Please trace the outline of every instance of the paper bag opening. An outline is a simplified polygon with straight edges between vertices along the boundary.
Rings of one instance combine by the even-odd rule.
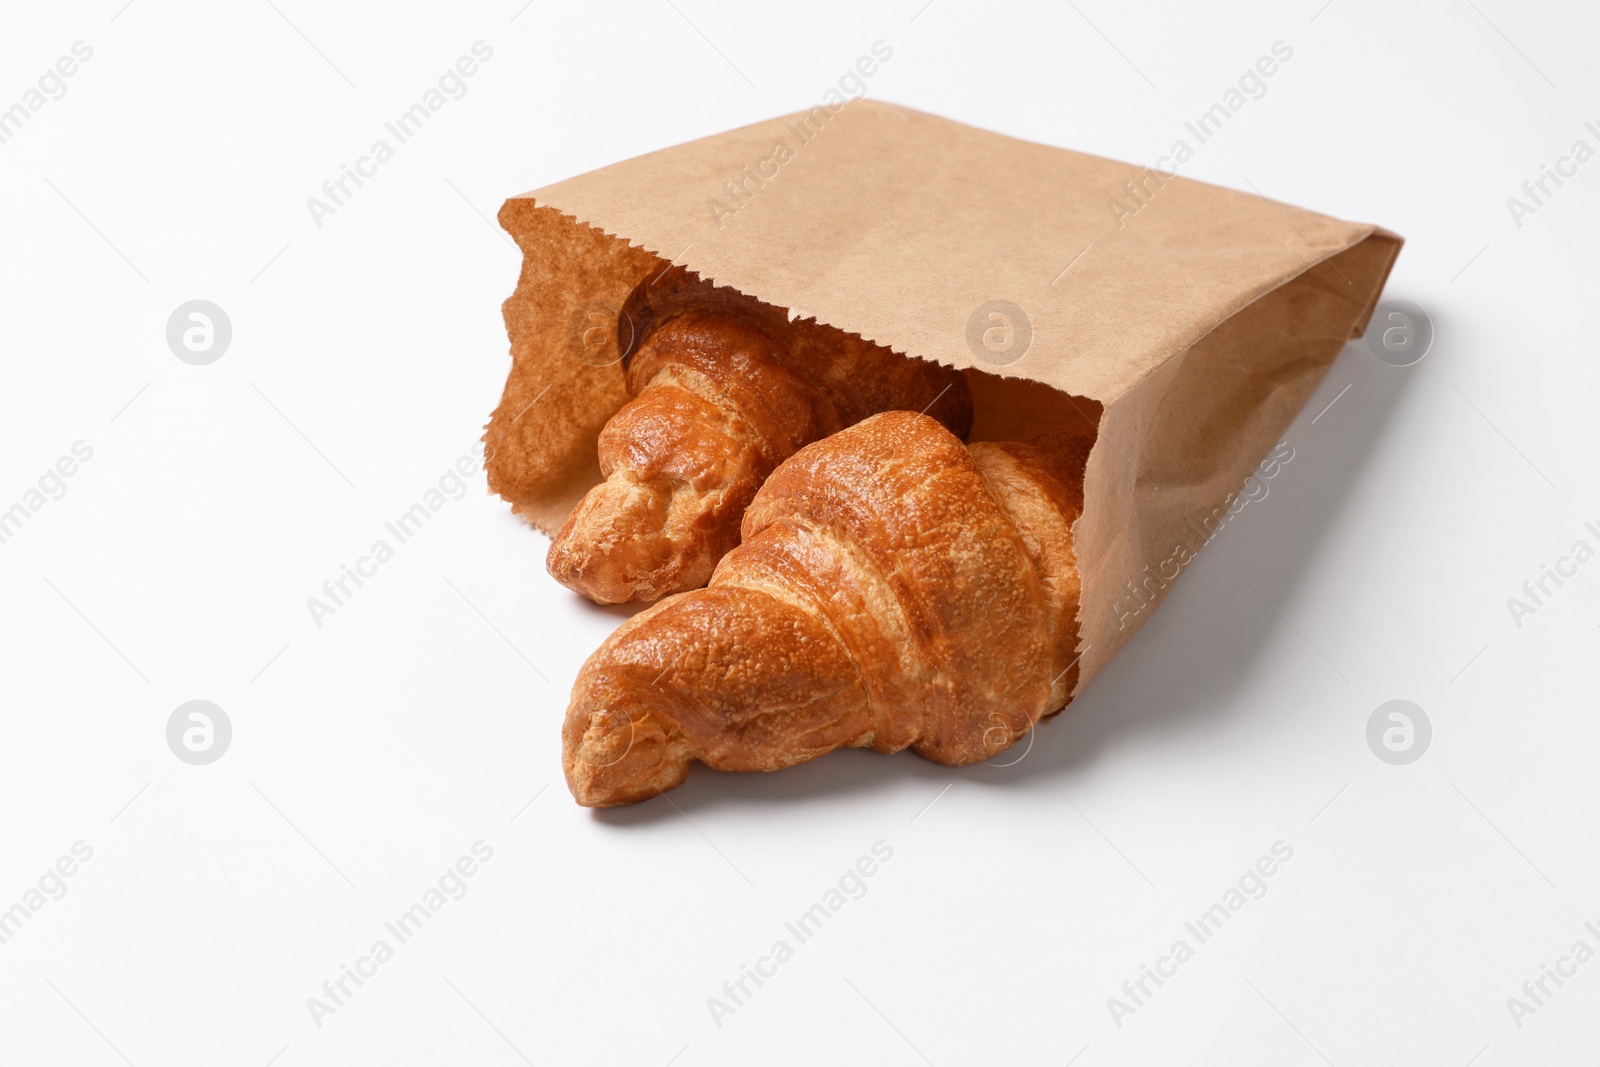
[[[616,315],[634,286],[677,263],[709,280],[896,350],[963,369],[975,394],[973,439],[1026,439],[1073,422],[1099,428],[1085,474],[1085,512],[1075,529],[1082,580],[1079,692],[1149,616],[1202,545],[1219,531],[1268,465],[1287,462],[1282,434],[1346,342],[1364,329],[1402,242],[1391,233],[1137,167],[1008,138],[901,108],[862,101],[842,107],[758,188],[749,182],[737,215],[705,205],[776,144],[797,141],[790,116],[633,159],[506,201],[499,220],[525,253],[519,285],[503,306],[514,365],[485,435],[490,483],[526,519],[551,534],[600,477],[595,442],[606,421],[628,399],[619,362]],[[1137,218],[1106,210],[1105,200],[1137,178],[1153,194]]]

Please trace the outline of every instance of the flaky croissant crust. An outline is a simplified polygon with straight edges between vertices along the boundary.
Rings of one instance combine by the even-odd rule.
[[[954,370],[903,356],[836,329],[809,321],[790,321],[787,312],[674,268],[637,286],[619,315],[618,332],[631,400],[612,417],[599,436],[599,461],[605,480],[586,495],[553,540],[546,565],[556,580],[601,603],[648,600],[705,584],[721,557],[738,542],[741,516],[766,477],[798,449],[878,412],[898,408],[926,411],[963,437],[971,425],[971,399],[964,379]]]
[[[1071,528],[1082,509],[1081,476],[1090,441],[1081,435],[1044,441],[964,444],[934,419],[898,410],[875,416],[803,449],[775,470],[743,516],[743,543],[724,558],[706,588],[671,597],[623,624],[590,659],[577,678],[563,730],[563,766],[574,797],[585,806],[608,806],[642,800],[680,783],[694,759],[723,770],[776,770],[844,746],[913,751],[944,764],[964,764],[991,758],[1065,704],[1076,681],[1078,578]]]

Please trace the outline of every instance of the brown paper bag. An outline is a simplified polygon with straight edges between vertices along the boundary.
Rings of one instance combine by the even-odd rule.
[[[1349,339],[1362,333],[1402,242],[1393,233],[1152,170],[1006,137],[897,106],[858,101],[771,120],[606,167],[506,201],[498,217],[526,256],[518,286],[504,306],[514,366],[486,434],[490,485],[539,528],[553,533],[599,476],[595,438],[626,397],[619,361],[618,310],[636,283],[674,263],[775,305],[910,354],[966,370],[978,409],[972,439],[1022,438],[1074,419],[1099,425],[1086,473],[1084,513],[1075,530],[1083,579],[1079,692],[1161,601]]]

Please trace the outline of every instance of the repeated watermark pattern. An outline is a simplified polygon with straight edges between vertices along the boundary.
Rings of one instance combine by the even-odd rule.
[[[849,103],[866,95],[869,79],[895,55],[892,46],[880,39],[872,44],[868,52],[857,59],[823,95],[821,102],[797,118],[786,122],[784,128],[788,136],[778,138],[764,156],[754,163],[741,166],[739,172],[722,183],[720,194],[707,198],[707,209],[719,230],[753,200],[758,192],[781,176],[782,168],[796,158],[798,150],[822,133],[827,123]]]
[[[94,55],[94,48],[82,39],[70,45],[69,54],[62,54],[54,64],[39,75],[35,86],[24,91],[19,101],[0,111],[0,145],[7,143],[17,135],[26,124],[50,102],[59,100],[67,94],[69,88],[67,80],[75,75]]]
[[[1506,1007],[1516,1030],[1525,1026],[1525,1020],[1547,1006],[1568,981],[1576,977],[1581,967],[1596,956],[1595,945],[1600,945],[1600,926],[1593,921],[1585,921],[1584,932],[1595,941],[1593,946],[1585,936],[1577,938],[1566,953],[1556,958],[1554,965],[1540,963],[1540,971],[1535,977],[1524,981],[1518,995],[1507,996]]]
[[[49,503],[63,498],[68,492],[68,482],[94,455],[94,448],[81,439],[71,445],[68,453],[62,455],[40,475],[34,486],[24,491],[18,500],[0,512],[0,545],[6,544],[14,538],[28,521]]]
[[[1243,112],[1269,93],[1271,80],[1297,53],[1281,39],[1202,110],[1192,110],[1170,151],[1107,197],[1106,208],[1119,230],[1163,196],[1169,181]],[[480,39],[404,110],[389,120],[367,150],[339,168],[304,205],[316,229],[346,206],[446,105],[467,95],[470,80],[496,53]],[[339,968],[305,1004],[314,1026],[319,1030],[446,906],[468,894],[468,882],[496,853],[480,839],[405,909],[387,922],[365,953]],[[781,936],[705,1001],[718,1031],[848,904],[860,900],[895,850],[880,839],[804,910],[784,923]],[[720,230],[771,184],[782,184],[783,171],[849,101],[866,97],[870,81],[896,52],[880,39],[764,154],[756,153],[706,204]],[[1183,930],[1183,934],[1106,1001],[1113,1023],[1119,1030],[1248,904],[1267,895],[1269,881],[1295,852],[1279,840]],[[464,498],[467,478],[483,468],[482,445],[453,463],[409,508],[384,523],[381,537],[305,602],[315,628],[344,607],[448,502]],[[1514,228],[1519,230],[1586,172],[1600,142],[1600,124],[1589,122],[1570,148],[1527,180],[1504,204]],[[1005,367],[1027,357],[1034,340],[1031,320],[1021,306],[997,299],[972,310],[966,325],[967,346],[982,364]],[[164,337],[173,357],[195,367],[215,363],[229,352],[234,330],[226,310],[209,300],[189,300],[171,312]],[[197,767],[217,761],[230,749],[234,728],[225,710],[211,701],[191,700],[176,708],[164,724],[167,745],[178,760]],[[1409,301],[1387,301],[1376,310],[1365,343],[1375,358],[1395,368],[1414,365],[1428,354],[1434,342],[1433,322],[1424,310]],[[1366,721],[1365,740],[1376,759],[1398,767],[1418,761],[1430,748],[1434,728],[1421,706],[1396,699],[1377,707]],[[48,131],[30,120],[69,92],[69,80],[97,53],[80,39],[8,107],[0,101],[0,146],[31,129],[31,137]],[[1600,947],[1600,925],[1590,922],[1569,949],[1524,983],[1505,1005],[1516,1030],[1553,1001]],[[1600,547],[1600,525],[1587,523],[1584,534],[1505,602],[1516,629],[1547,605]],[[81,839],[0,914],[0,945],[7,945],[45,905],[66,896],[69,881],[96,853]],[[69,481],[96,453],[81,439],[0,514],[0,545],[7,544],[46,504],[66,496]],[[573,317],[574,350],[583,361],[600,367],[618,361],[633,325],[613,307],[582,308]],[[1246,506],[1268,496],[1268,482],[1295,454],[1284,442],[1196,531],[1206,544]],[[1184,543],[1127,589],[1130,596],[1117,603],[1124,622],[1140,614],[1196,554]],[[149,788],[132,792],[135,780],[116,799],[133,792],[113,822]],[[948,784],[913,817],[913,823],[952,788]],[[286,210],[300,210],[299,197],[291,190]],[[282,249],[251,278],[252,283],[282,255]],[[1057,281],[1090,250],[1085,246]],[[282,657],[287,643],[256,676]],[[918,7],[913,21],[929,9],[931,1]]]
[[[1248,504],[1266,499],[1270,492],[1268,482],[1296,457],[1293,447],[1284,440],[1276,446],[1247,479],[1239,492],[1229,494],[1220,505],[1200,517],[1200,526],[1191,525],[1202,539],[1199,548],[1210,543]],[[1199,549],[1186,539],[1178,543],[1167,557],[1155,565],[1146,564],[1142,575],[1125,583],[1126,595],[1113,602],[1112,610],[1118,617],[1119,629],[1125,629],[1140,614],[1153,604],[1164,589],[1178,578],[1184,568],[1196,558]]]
[[[795,956],[799,947],[807,943],[837,914],[850,902],[862,899],[868,893],[868,883],[894,855],[893,847],[879,839],[826,890],[816,902],[793,919],[784,923],[785,937],[776,938],[766,953],[756,958],[754,965],[742,964],[736,976],[724,981],[719,995],[707,996],[706,1005],[712,1021],[719,1030],[724,1025],[724,1021],[744,1008],[769,979],[776,977],[779,968]]]
[[[1383,762],[1398,766],[1408,765],[1420,759],[1430,747],[1433,733],[1431,721],[1424,710],[1413,702],[1397,698],[1382,704],[1371,713],[1366,726],[1366,737],[1369,749]]]
[[[1263,854],[1212,904],[1195,918],[1184,923],[1186,935],[1174,939],[1166,953],[1156,958],[1154,965],[1142,964],[1136,977],[1125,980],[1119,993],[1108,997],[1105,1005],[1117,1029],[1121,1029],[1125,1019],[1147,1006],[1167,981],[1177,976],[1181,966],[1194,958],[1198,948],[1213,940],[1230,920],[1244,909],[1248,903],[1262,899],[1268,893],[1268,882],[1294,855],[1294,848],[1281,838],[1272,844],[1268,854]]]
[[[213,702],[202,700],[191,700],[177,707],[168,719],[166,734],[169,749],[183,762],[197,766],[207,765],[220,759],[230,747],[232,739],[232,724],[226,712]]]
[[[166,330],[168,346],[175,356],[183,362],[198,366],[207,365],[221,358],[229,347],[232,337],[231,319],[221,307],[209,300],[197,299],[188,301],[175,309],[169,317]]]
[[[449,102],[461,100],[468,92],[468,80],[478,72],[481,64],[489,62],[495,53],[492,47],[481,39],[470,45],[469,54],[463,54],[422,93],[419,99],[384,125],[384,130],[393,141],[382,137],[375,139],[364,154],[356,158],[354,165],[341,163],[338,175],[323,181],[321,196],[313,195],[306,199],[306,208],[314,225],[320,230],[325,218],[335,214],[349,203],[368,180],[376,177],[379,167],[394,158],[397,148],[412,140]]]
[[[315,627],[321,629],[327,617],[335,615],[350,602],[369,580],[377,576],[380,567],[394,558],[398,549],[412,540],[432,518],[450,502],[462,500],[470,489],[467,479],[483,469],[487,447],[480,440],[444,471],[415,503],[384,524],[385,537],[376,538],[353,565],[341,563],[339,573],[322,584],[321,596],[314,595],[306,598],[306,608]]]
[[[0,913],[0,945],[6,944],[39,912],[49,903],[63,898],[68,890],[67,880],[77,873],[81,864],[89,861],[94,855],[94,849],[81,839],[72,844],[68,854],[63,854],[39,876],[35,885],[24,891],[18,901]]]
[[[469,889],[468,883],[494,855],[494,848],[481,839],[472,844],[468,853],[462,855],[450,866],[405,910],[382,925],[386,935],[376,938],[363,955],[357,957],[353,965],[341,963],[337,976],[324,981],[319,994],[306,997],[306,1006],[315,1027],[321,1030],[327,1018],[345,1007],[368,980],[377,976],[380,967],[394,958],[398,948],[412,940],[418,932],[450,903],[465,898]]]
[[[1168,179],[1176,177],[1182,167],[1195,157],[1197,149],[1216,137],[1228,122],[1253,101],[1259,101],[1269,92],[1269,80],[1295,55],[1292,45],[1281,39],[1276,41],[1214,102],[1194,119],[1184,122],[1184,129],[1194,141],[1181,137],[1175,140],[1168,153],[1158,158],[1152,166],[1143,168],[1136,178],[1128,180],[1118,194],[1107,198],[1107,208],[1119,230],[1154,201]]]
[[[1390,366],[1403,367],[1414,365],[1427,355],[1433,343],[1434,327],[1431,318],[1423,308],[1408,300],[1388,300],[1379,304],[1374,311],[1365,334],[1366,344],[1375,357]]]
[[[1506,606],[1516,629],[1521,629],[1526,618],[1536,614],[1554,598],[1570,579],[1577,577],[1580,568],[1596,555],[1595,545],[1600,545],[1600,526],[1593,520],[1585,522],[1584,531],[1588,536],[1576,539],[1565,553],[1555,558],[1554,565],[1541,563],[1539,575],[1524,581],[1519,594],[1507,597]]]
[[[1582,167],[1596,155],[1596,149],[1587,139],[1579,138],[1573,142],[1566,153],[1556,158],[1554,165],[1542,164],[1538,175],[1523,182],[1519,194],[1507,197],[1505,204],[1515,229],[1522,229],[1526,219],[1535,215],[1551,201],[1569,181],[1577,177]],[[1600,145],[1600,125],[1592,120],[1585,122],[1584,131]]]
[[[1011,301],[1003,299],[993,299],[980,305],[969,315],[965,334],[968,347],[975,357],[988,364],[1001,366],[1015,363],[1026,355],[1032,344],[1033,334],[1031,319],[1023,308]]]
[[[599,367],[617,364],[626,352],[631,351],[637,332],[633,320],[624,307],[602,299],[595,299],[587,302],[573,311],[568,320],[568,338],[571,349],[587,365]]]

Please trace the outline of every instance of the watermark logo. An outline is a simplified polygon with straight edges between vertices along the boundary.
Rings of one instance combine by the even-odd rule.
[[[1001,768],[1007,768],[1022,762],[1031,751],[1037,722],[1030,725],[1026,733],[1027,744],[1021,752],[1012,758],[1006,749],[1014,747],[1014,736],[1011,728],[998,713],[991,713],[990,718],[994,725],[985,730],[983,740],[986,747],[998,753],[995,759],[983,761],[983,765]],[[1003,753],[1009,757],[1003,762],[997,762],[998,756]]]
[[[191,700],[175,709],[167,722],[166,735],[169,747],[180,760],[191,765],[202,766],[215,762],[223,756],[231,744],[232,732],[231,722],[225,711],[214,703],[204,700]]]
[[[1407,765],[1420,759],[1430,747],[1432,734],[1431,723],[1426,713],[1415,703],[1398,699],[1386,702],[1374,710],[1367,723],[1366,732],[1367,743],[1373,754],[1386,763],[1399,766]]]
[[[976,307],[969,317],[966,327],[966,338],[969,349],[979,360],[992,365],[1002,366],[1014,363],[1023,358],[1031,346],[1033,335],[1031,319],[1021,307],[1009,300],[990,300]]]
[[[632,319],[625,310],[603,300],[592,300],[575,310],[569,318],[568,329],[570,347],[586,365],[598,367],[613,365],[620,361],[625,353],[632,350],[637,332]]]
[[[169,318],[166,329],[167,342],[174,355],[185,363],[197,366],[207,365],[220,359],[231,343],[231,322],[225,311],[213,302],[198,299],[186,302],[175,309]]]
[[[1375,311],[1365,335],[1367,346],[1379,360],[1393,367],[1404,367],[1416,364],[1429,352],[1434,338],[1434,328],[1431,319],[1423,309],[1411,301],[1394,300],[1381,303]]]

